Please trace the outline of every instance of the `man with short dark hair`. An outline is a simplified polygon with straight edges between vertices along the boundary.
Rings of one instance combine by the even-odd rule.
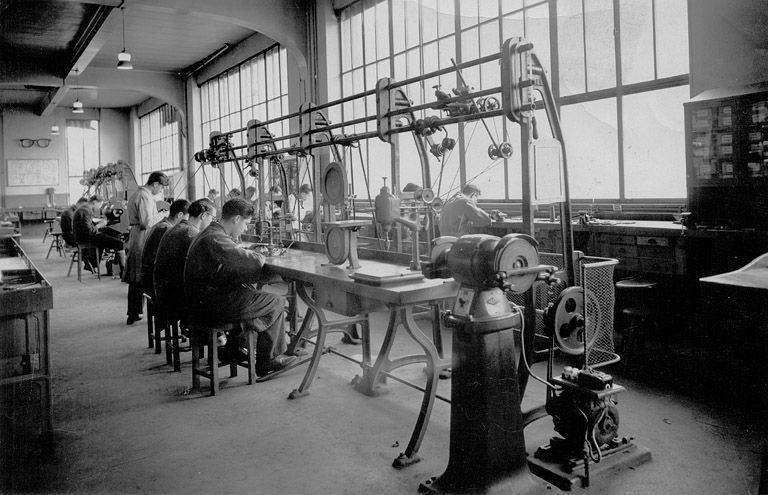
[[[128,253],[127,268],[124,272],[123,281],[129,283],[127,316],[127,324],[129,325],[141,319],[143,310],[141,275],[142,264],[141,260],[142,250],[147,232],[152,226],[162,219],[162,215],[157,209],[155,196],[159,194],[169,183],[168,177],[163,172],[152,172],[149,176],[145,185],[138,188],[128,201],[126,213],[130,227],[130,234],[128,244]]]
[[[87,203],[89,199],[82,197],[77,200],[75,204],[71,206],[62,213],[60,219],[60,226],[62,233],[62,238],[67,245],[71,247],[76,247],[76,242],[74,237],[72,221],[75,211],[79,208]]]
[[[471,225],[486,226],[490,225],[491,221],[490,215],[476,205],[477,198],[480,196],[480,190],[475,184],[466,184],[462,190],[462,193],[446,203],[440,213],[439,228],[441,236],[454,236],[458,237],[470,233]]]
[[[79,208],[73,215],[72,224],[74,237],[77,244],[89,243],[103,249],[114,249],[121,269],[123,269],[125,256],[123,242],[119,239],[100,232],[99,228],[105,226],[106,222],[104,219],[96,223],[94,221],[94,215],[99,213],[104,199],[97,195],[93,195],[89,199],[87,203]],[[86,266],[96,267],[99,262],[98,255],[94,250],[88,249],[83,251],[83,262],[87,262]]]
[[[178,199],[171,204],[168,217],[166,217],[152,227],[146,237],[142,254],[142,260],[141,281],[144,293],[148,294],[154,301],[155,297],[153,275],[155,260],[161,240],[165,233],[184,219],[188,218],[188,211],[189,201],[185,199]]]
[[[176,321],[184,318],[184,266],[189,248],[193,240],[201,231],[206,229],[216,217],[217,213],[213,203],[207,198],[194,201],[188,208],[188,219],[183,220],[166,232],[160,241],[155,259],[153,276],[155,297],[159,306],[170,321]]]
[[[284,330],[284,297],[256,290],[253,286],[260,278],[265,259],[260,253],[240,247],[235,241],[254,214],[254,207],[247,201],[241,198],[233,198],[223,205],[220,221],[211,224],[195,238],[189,249],[184,270],[186,306],[192,320],[210,323],[242,322],[248,330],[257,332],[256,355],[256,372],[258,376],[263,376],[286,367],[295,357],[281,354],[286,344]],[[242,340],[246,337],[241,334],[239,339],[233,339],[231,333],[228,342],[228,354],[235,359],[241,359]]]

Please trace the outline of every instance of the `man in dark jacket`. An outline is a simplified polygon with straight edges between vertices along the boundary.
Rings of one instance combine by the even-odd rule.
[[[265,260],[264,256],[254,251],[245,249],[234,241],[242,232],[254,213],[253,205],[241,198],[233,198],[223,205],[220,221],[210,225],[194,239],[187,255],[184,272],[186,307],[193,323],[198,321],[210,323],[241,322],[250,330],[257,332],[256,357],[256,372],[258,376],[263,376],[287,366],[295,357],[281,354],[286,346],[284,330],[285,317],[284,312],[285,299],[281,296],[256,290],[253,284],[259,281]]]
[[[121,271],[125,265],[125,255],[123,242],[119,239],[100,232],[99,228],[105,225],[107,221],[94,222],[94,215],[99,213],[104,199],[97,195],[94,195],[89,198],[88,203],[82,206],[76,210],[73,216],[72,224],[74,237],[77,244],[87,243],[93,244],[102,249],[111,249],[115,251]],[[97,255],[93,250],[87,250],[83,252],[84,263],[87,259],[89,266],[96,267],[99,262]]]
[[[62,237],[64,241],[68,246],[75,247],[76,243],[74,236],[72,222],[75,211],[88,202],[87,198],[82,197],[77,200],[76,204],[71,206],[62,213],[60,219],[60,226],[62,233]]]
[[[168,217],[166,217],[151,228],[145,240],[141,260],[142,265],[141,274],[141,281],[144,293],[149,295],[154,301],[155,297],[153,275],[155,260],[162,237],[174,226],[188,217],[188,213],[189,201],[185,199],[178,199],[171,204]]]
[[[473,184],[466,184],[462,190],[462,193],[457,195],[454,199],[446,203],[440,214],[439,227],[441,236],[454,236],[458,237],[470,233],[470,229],[472,225],[481,226],[486,226],[490,225],[491,221],[490,215],[476,205],[477,198],[480,196],[480,189]]]
[[[155,294],[158,306],[162,307],[170,322],[180,320],[184,317],[184,267],[188,250],[193,240],[201,231],[206,229],[216,217],[217,213],[213,203],[207,198],[194,201],[188,208],[189,218],[180,222],[165,233],[160,241],[155,259],[153,277]]]

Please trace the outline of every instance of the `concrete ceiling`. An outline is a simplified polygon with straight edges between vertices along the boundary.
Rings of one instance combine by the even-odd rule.
[[[44,116],[58,106],[70,106],[77,97],[88,107],[114,108],[136,105],[150,97],[149,91],[142,91],[138,82],[136,90],[119,89],[103,84],[104,79],[114,80],[116,76],[102,77],[108,71],[120,72],[121,76],[139,81],[143,78],[150,80],[159,73],[178,78],[208,56],[228,45],[233,45],[254,34],[253,30],[194,12],[151,8],[151,4],[133,4],[117,0],[0,0],[0,108],[12,106],[27,107]],[[125,16],[125,49],[132,54],[134,71],[116,71],[117,55],[123,48],[121,5]]]

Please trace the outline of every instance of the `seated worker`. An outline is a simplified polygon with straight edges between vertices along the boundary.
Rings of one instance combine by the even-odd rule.
[[[243,248],[234,241],[242,232],[254,213],[254,207],[243,198],[233,198],[223,205],[220,220],[210,225],[194,239],[189,249],[184,269],[185,298],[186,310],[193,322],[197,321],[213,323],[230,322],[243,322],[249,331],[256,331],[256,373],[260,377],[281,369],[294,360],[296,356],[287,356],[282,353],[287,345],[284,331],[285,317],[284,311],[285,299],[277,295],[256,290],[253,284],[259,281],[265,260],[264,256],[254,251]],[[242,341],[245,337],[242,332],[237,339],[231,334],[227,342],[230,359],[242,359]]]
[[[76,242],[74,236],[72,222],[75,211],[79,208],[87,203],[89,199],[82,197],[77,200],[76,204],[72,205],[61,214],[60,221],[60,226],[62,233],[62,238],[66,244],[71,247],[76,247]]]
[[[439,228],[441,236],[454,236],[458,237],[470,233],[471,225],[486,226],[490,225],[491,221],[490,215],[476,205],[476,201],[480,194],[480,190],[475,184],[466,184],[462,190],[462,193],[458,195],[444,205],[440,213]]]
[[[104,199],[98,195],[94,195],[89,198],[88,203],[82,206],[74,213],[72,222],[74,237],[77,244],[86,243],[93,244],[103,249],[114,249],[121,271],[125,270],[125,255],[123,242],[118,238],[111,236],[99,231],[99,228],[106,224],[106,220],[101,220],[96,223],[94,221],[94,215],[99,213]],[[85,250],[83,253],[83,261],[87,270],[89,265],[96,268],[98,262],[97,253],[92,250]],[[85,264],[86,259],[89,264]]]
[[[227,195],[227,200],[237,198],[242,196],[242,194],[239,188],[232,188]]]
[[[288,198],[289,204],[289,212],[292,216],[292,226],[297,231],[301,229],[302,225],[311,223],[313,219],[313,203],[312,190],[310,184],[302,184],[299,189],[298,197],[292,193]]]
[[[206,197],[190,204],[188,211],[188,219],[181,220],[178,224],[168,230],[160,241],[155,258],[153,278],[154,282],[154,293],[160,306],[170,322],[180,320],[184,317],[183,307],[184,303],[184,267],[188,250],[194,238],[203,230],[207,228],[216,217],[217,213],[213,203]]]
[[[154,301],[155,297],[153,275],[155,260],[159,245],[164,234],[174,226],[188,217],[187,211],[190,203],[185,199],[178,199],[173,202],[170,207],[169,215],[152,227],[147,235],[144,245],[142,255],[141,282],[144,293],[150,296]]]

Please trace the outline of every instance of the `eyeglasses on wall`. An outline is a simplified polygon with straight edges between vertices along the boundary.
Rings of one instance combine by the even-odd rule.
[[[35,145],[40,148],[46,148],[50,145],[51,139],[47,138],[33,139],[28,139],[20,139],[19,141],[22,148],[30,148]]]

